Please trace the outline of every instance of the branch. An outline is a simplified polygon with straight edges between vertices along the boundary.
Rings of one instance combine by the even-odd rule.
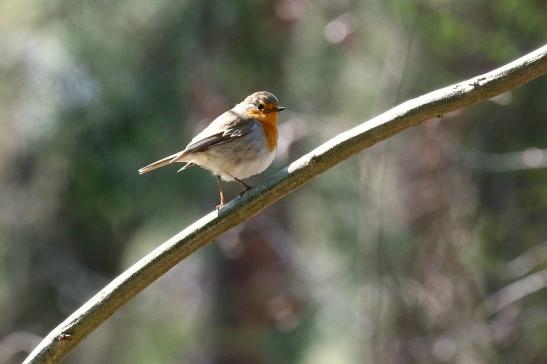
[[[234,199],[219,211],[211,212],[169,239],[116,278],[47,335],[37,347],[29,354],[24,363],[57,363],[84,338],[133,297],[190,254],[231,228],[250,218],[310,180],[351,156],[405,129],[415,126],[432,118],[439,118],[446,113],[487,100],[541,76],[547,72],[547,44],[540,48],[508,64],[490,72],[405,102],[370,120],[336,136],[275,174],[271,179],[238,198]]]

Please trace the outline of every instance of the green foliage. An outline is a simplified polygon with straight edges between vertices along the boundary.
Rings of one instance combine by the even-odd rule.
[[[0,361],[17,362],[30,345],[25,335],[42,335],[145,252],[213,208],[217,200],[216,182],[207,172],[194,167],[179,176],[172,167],[139,177],[136,169],[158,158],[182,149],[200,127],[253,91],[264,89],[274,92],[288,109],[282,119],[282,138],[289,146],[281,152],[276,166],[252,181],[259,184],[270,172],[324,140],[398,102],[495,67],[541,45],[547,32],[544,3],[531,0],[471,1],[312,1],[299,0],[218,2],[212,1],[6,1],[0,4],[0,262],[0,312],[9,312],[0,318]],[[547,173],[536,161],[546,157],[547,86],[543,78],[512,92],[436,123],[431,122],[362,153],[230,233],[165,276],[112,319],[71,355],[68,362],[170,363],[187,362],[290,363],[545,362],[546,312],[544,286],[530,292],[527,278],[542,274],[546,264]],[[508,153],[523,153],[517,168],[507,168]],[[231,198],[239,193],[238,186],[227,186]]]

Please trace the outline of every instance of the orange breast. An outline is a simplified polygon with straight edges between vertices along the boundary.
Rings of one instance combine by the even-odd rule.
[[[278,116],[276,112],[272,112],[268,113],[253,114],[252,117],[259,121],[264,131],[270,153],[277,148],[278,134],[277,126]]]

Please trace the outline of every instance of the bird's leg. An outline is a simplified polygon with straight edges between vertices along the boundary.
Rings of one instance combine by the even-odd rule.
[[[220,204],[215,207],[218,209],[220,209],[225,203],[224,195],[223,192],[222,188],[221,177],[219,176],[217,176],[218,185],[219,189],[220,200]]]
[[[243,181],[235,177],[233,178],[242,185],[245,189],[245,190],[240,193],[239,196],[243,195],[246,192],[253,188],[253,187],[249,185]]]

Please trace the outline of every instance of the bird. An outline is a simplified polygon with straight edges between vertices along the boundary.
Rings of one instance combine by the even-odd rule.
[[[225,204],[225,200],[221,181],[237,181],[244,187],[243,194],[252,188],[244,179],[262,172],[270,166],[274,159],[278,141],[278,113],[286,109],[280,105],[276,96],[267,91],[259,91],[251,94],[242,101],[216,118],[204,129],[193,138],[183,150],[168,156],[143,167],[138,170],[140,175],[174,163],[186,163],[176,172],[180,172],[192,166],[197,165],[212,172],[217,177],[220,201],[217,210]]]

